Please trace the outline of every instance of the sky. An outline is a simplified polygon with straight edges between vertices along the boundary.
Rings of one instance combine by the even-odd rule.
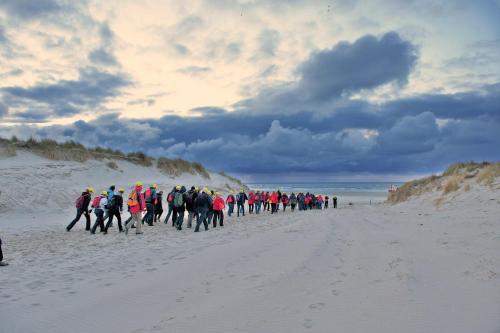
[[[437,172],[457,161],[500,159],[500,0],[369,0],[203,0],[189,1],[155,0],[136,1],[122,0],[0,0],[0,137],[50,138],[60,141],[74,140],[90,147],[101,146],[125,151],[143,151],[151,155],[197,161],[214,171],[224,171],[248,181],[285,180],[369,180],[404,179]]]

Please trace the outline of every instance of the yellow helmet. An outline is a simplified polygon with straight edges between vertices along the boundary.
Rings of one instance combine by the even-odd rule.
[[[219,192],[214,193],[218,196],[220,196],[222,194]]]
[[[195,187],[195,191],[199,191],[199,187]]]
[[[155,190],[157,188],[157,184],[153,184],[152,186]]]
[[[143,186],[143,183],[141,181],[137,181],[135,184],[135,186]]]
[[[119,188],[118,192],[123,193],[125,192],[125,189],[123,188]]]
[[[87,190],[89,193],[94,193],[95,192],[94,188],[90,187],[88,187]]]
[[[177,185],[176,188],[176,190],[181,190],[181,186],[179,185]]]
[[[203,193],[204,192],[208,194],[209,191],[207,187],[204,187],[203,189]]]
[[[107,194],[107,191],[101,191],[101,193],[99,194],[107,196],[108,192]]]

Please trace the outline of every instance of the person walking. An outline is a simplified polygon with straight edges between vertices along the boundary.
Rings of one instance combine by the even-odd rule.
[[[80,219],[82,215],[85,215],[86,223],[86,229],[88,232],[91,228],[91,221],[89,211],[89,207],[91,200],[91,196],[94,191],[93,187],[88,187],[77,199],[75,204],[77,212],[75,217],[65,229],[69,232]]]
[[[219,226],[223,228],[224,217],[223,210],[224,212],[225,205],[224,198],[222,197],[220,192],[216,192],[215,194],[215,198],[213,204],[214,217],[213,218],[213,228],[216,228],[217,224],[217,220],[219,220]]]
[[[262,204],[262,194],[258,190],[255,194],[254,198],[255,204],[255,212],[256,214],[260,214],[260,212]]]
[[[273,214],[277,213],[278,193],[277,195],[277,192],[273,192],[270,197],[271,209],[271,214]]]
[[[248,199],[248,197],[244,191],[245,190],[241,189],[236,198],[237,202],[237,217],[239,217],[241,211],[243,217],[244,215],[245,217],[245,206],[244,208],[245,203]]]
[[[234,211],[234,206],[236,201],[233,190],[232,190],[226,199],[226,203],[228,206],[228,216],[230,216],[232,215]]]
[[[266,192],[266,193],[264,197],[264,210],[266,210],[266,207],[268,212],[270,209],[270,202],[271,204],[270,198],[271,196],[269,192]]]
[[[171,192],[167,195],[168,213],[164,221],[165,224],[168,224],[168,221],[171,216],[173,213],[174,209],[173,200],[175,192],[175,187],[174,187]],[[175,218],[172,218],[172,227],[174,227],[175,222]]]
[[[333,196],[333,208],[336,209],[337,207],[337,197],[335,196]]]
[[[186,209],[188,213],[187,228],[191,228],[193,219],[195,216],[195,203],[197,195],[196,189],[193,185],[190,190],[187,192],[186,197]]]
[[[249,214],[253,214],[254,210],[254,205],[255,201],[254,197],[254,193],[255,192],[251,191],[248,196],[248,202],[249,210],[248,208]]]
[[[176,190],[174,197],[174,206],[176,210],[177,214],[176,225],[177,230],[182,230],[182,225],[184,220],[185,206],[186,199],[187,195],[186,192],[186,188],[183,186],[178,186],[177,185]]]
[[[116,194],[115,192],[113,196],[111,199],[108,203],[109,215],[109,219],[104,229],[103,233],[106,234],[108,229],[112,224],[113,220],[113,217],[117,217],[116,218],[118,222],[119,232],[123,232],[123,230],[121,220],[121,213],[123,210],[123,198],[122,196],[125,190],[121,187]]]
[[[324,198],[324,208],[327,209],[328,209],[329,205],[329,197],[327,194]]]
[[[286,210],[287,205],[288,207],[289,202],[289,198],[286,193],[283,193],[281,197],[281,201],[283,206],[283,212],[287,211]]]
[[[106,207],[108,202],[107,197],[108,194],[107,191],[102,191],[100,195],[100,196],[94,198],[92,205],[92,207],[96,216],[96,220],[91,230],[91,234],[95,234],[95,232],[98,226],[99,226],[101,232],[103,232],[105,228],[104,223],[104,218],[105,214],[107,215],[108,211]]]
[[[209,192],[207,188],[204,188],[201,192],[197,197],[195,202],[198,210],[199,215],[194,232],[199,232],[199,230],[201,223],[203,223],[206,231],[208,230],[208,226],[207,217],[210,205],[211,207],[212,205],[212,201],[209,195],[208,194]]]
[[[297,198],[297,196],[293,193],[295,192],[292,192],[289,198],[289,202],[291,207],[291,211],[294,212],[296,206],[298,201]]]
[[[156,223],[157,221],[160,222],[161,216],[163,212],[163,202],[162,204],[163,196],[163,191],[159,191],[156,195],[155,205],[154,214],[154,221],[152,222]]]
[[[141,181],[136,182],[134,190],[131,192],[127,201],[127,205],[132,216],[132,223],[135,223],[136,229],[136,234],[142,234],[142,213],[146,208],[142,192],[143,185]],[[129,226],[127,223],[125,226],[125,232],[127,235],[129,230]]]
[[[144,198],[146,205],[146,215],[143,217],[142,222],[146,222],[149,226],[153,226],[154,216],[154,210],[156,199],[156,191],[157,185],[153,184],[146,190],[144,194]]]

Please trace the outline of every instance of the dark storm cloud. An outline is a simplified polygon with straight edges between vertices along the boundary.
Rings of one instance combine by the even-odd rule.
[[[301,77],[299,88],[307,93],[309,99],[323,101],[338,97],[345,93],[355,92],[364,89],[371,89],[390,82],[396,82],[403,85],[407,82],[408,77],[416,62],[417,58],[415,46],[409,42],[402,40],[396,32],[385,33],[380,39],[370,35],[360,38],[353,43],[341,42],[332,49],[314,53],[308,60],[299,67],[298,71]]]
[[[118,64],[118,62],[114,55],[106,50],[102,48],[100,48],[93,51],[89,53],[89,59],[92,63],[97,64],[108,66],[114,66]]]
[[[25,87],[13,86],[1,88],[6,103],[12,108],[48,110],[47,117],[60,116],[68,116],[87,111],[91,111],[97,107],[108,99],[119,95],[122,88],[130,84],[129,80],[122,74],[113,74],[96,70],[92,68],[81,69],[77,80],[62,80],[52,84],[41,84],[29,87]]]
[[[250,112],[269,113],[283,112],[287,113],[317,110],[323,105],[342,100],[352,94],[360,91],[373,89],[388,83],[406,84],[409,76],[417,61],[417,47],[411,43],[402,39],[396,32],[389,32],[378,38],[371,35],[367,35],[358,39],[354,42],[340,42],[332,48],[315,52],[297,68],[298,81],[294,82],[289,82],[276,86],[262,89],[257,96],[240,102],[235,105],[236,108]]]
[[[0,8],[4,9],[6,13],[14,17],[22,19],[29,19],[38,18],[47,14],[58,12],[63,10],[64,6],[57,1],[53,0],[35,0],[37,1],[29,0],[2,0],[0,3]]]

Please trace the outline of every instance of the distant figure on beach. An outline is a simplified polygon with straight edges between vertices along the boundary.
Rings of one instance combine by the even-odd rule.
[[[328,209],[329,205],[329,197],[327,194],[324,198],[324,208],[327,209]]]
[[[281,201],[283,206],[283,211],[285,212],[286,210],[287,205],[288,207],[289,202],[289,198],[286,193],[283,193],[281,197]]]
[[[255,199],[255,195],[253,191],[251,191],[248,196],[248,198],[249,214],[253,214],[254,210]]]
[[[1,237],[0,240],[0,266],[6,266],[9,264],[5,262],[4,263],[3,259],[2,244]]]
[[[224,199],[219,191],[215,193],[215,198],[213,204],[214,217],[213,218],[213,228],[216,228],[217,224],[217,221],[219,221],[219,227],[223,227],[224,216],[223,212],[225,207],[225,204]]]
[[[263,195],[260,191],[256,191],[254,198],[255,204],[255,212],[256,214],[260,214],[260,212],[262,204],[262,195]]]
[[[232,192],[231,190],[227,198],[226,199],[226,203],[228,206],[228,216],[230,216],[232,215],[234,211],[234,206],[236,201],[233,190]]]
[[[86,221],[86,229],[88,232],[91,228],[91,221],[89,211],[89,207],[91,199],[91,196],[95,189],[88,187],[77,199],[75,204],[77,212],[75,219],[65,228],[69,232],[73,227],[80,219],[82,215],[85,215]]]
[[[246,201],[248,200],[248,196],[246,194],[243,189],[241,189],[236,198],[237,202],[237,217],[241,216],[240,215],[240,211],[242,214],[242,216],[245,216],[245,210],[244,206]]]
[[[333,208],[337,208],[337,197],[335,196],[333,196]]]
[[[297,196],[293,193],[295,192],[292,192],[289,198],[289,202],[291,207],[292,212],[294,211],[298,201],[297,198]]]

